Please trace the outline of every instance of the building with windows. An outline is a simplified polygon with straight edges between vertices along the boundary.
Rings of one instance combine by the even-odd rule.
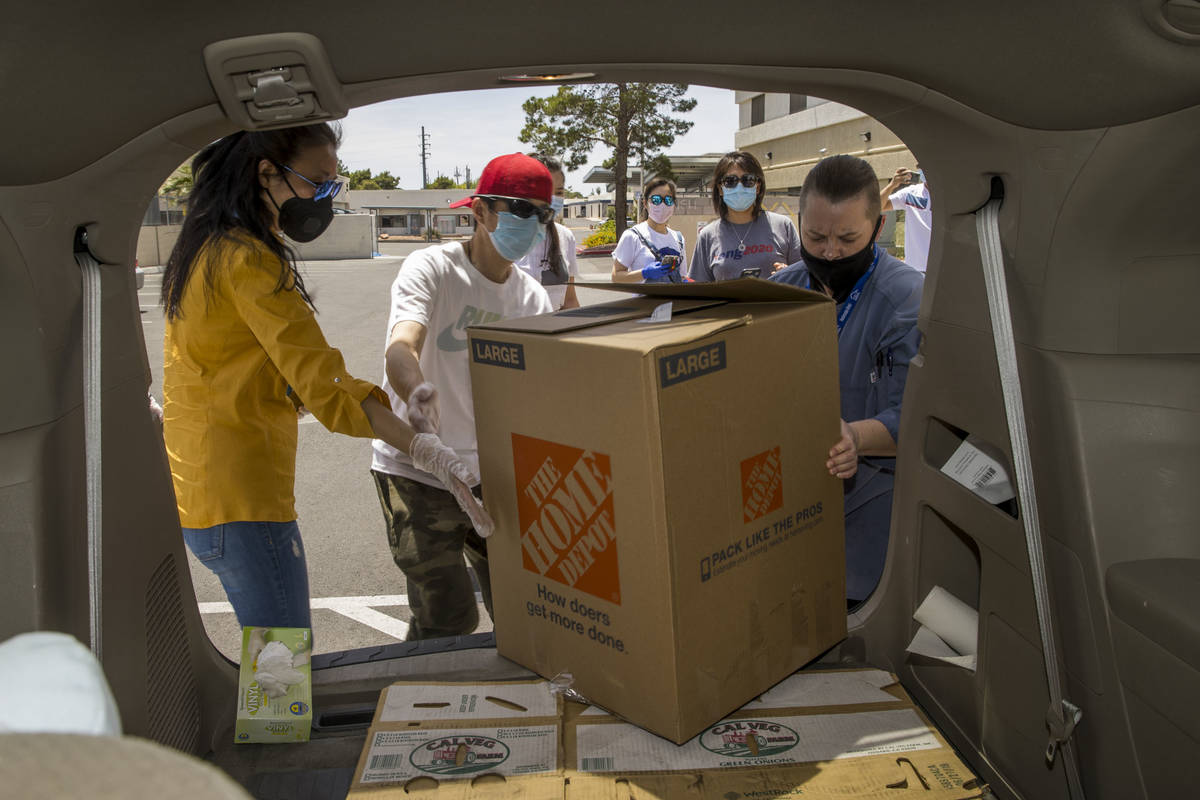
[[[853,107],[805,95],[738,91],[734,94],[739,110],[739,128],[735,135],[735,148],[754,154],[763,167],[770,195],[798,196],[804,180],[812,166],[827,155],[846,154],[861,157],[870,163],[878,176],[881,191],[899,167],[913,168],[918,161],[905,144],[880,122]],[[903,212],[886,214],[878,242],[898,255],[903,255]],[[776,205],[794,207],[785,197]]]
[[[881,123],[862,112],[849,106],[805,95],[738,91],[734,95],[739,108],[739,128],[735,135],[735,148],[753,153],[762,163],[770,191],[797,195],[807,173],[816,162],[827,155],[848,154],[863,158],[870,163],[881,180],[881,188],[900,167],[913,167],[917,160],[901,140]]]
[[[366,212],[375,216],[377,233],[393,235],[421,235],[429,228],[443,236],[470,235],[472,231],[470,208],[450,209],[449,204],[470,194],[470,190],[461,189],[437,190],[350,190],[346,196],[352,212]]]

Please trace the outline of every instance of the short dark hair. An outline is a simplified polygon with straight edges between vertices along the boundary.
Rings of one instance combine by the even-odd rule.
[[[799,217],[803,216],[807,199],[810,194],[822,196],[832,203],[839,203],[863,193],[867,198],[867,218],[873,220],[881,215],[881,202],[879,194],[879,183],[876,173],[867,161],[851,155],[837,155],[827,157],[818,162],[804,179],[799,204]]]
[[[766,188],[765,175],[761,164],[753,154],[745,151],[733,151],[724,155],[715,167],[713,175],[712,196],[714,211],[724,219],[728,211],[723,200],[722,193],[721,180],[728,171],[734,166],[740,167],[745,173],[755,175],[758,179],[756,197],[753,207],[753,215],[756,219],[761,211]]]
[[[650,193],[661,187],[665,186],[669,189],[672,199],[676,198],[677,187],[674,181],[662,176],[656,176],[647,181],[642,187],[641,206],[641,211],[646,212],[648,217],[648,200]]]

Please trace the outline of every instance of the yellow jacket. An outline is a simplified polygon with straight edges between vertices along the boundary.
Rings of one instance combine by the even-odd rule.
[[[199,253],[183,294],[177,319],[167,321],[164,344],[164,435],[182,527],[203,528],[234,521],[294,521],[294,487],[298,413],[287,393],[288,387],[314,416],[330,431],[366,438],[375,436],[360,403],[371,393],[386,406],[391,406],[379,387],[348,375],[341,353],[327,343],[308,304],[290,287],[276,293],[280,270],[280,260],[262,244],[241,236],[215,245],[211,239]]]

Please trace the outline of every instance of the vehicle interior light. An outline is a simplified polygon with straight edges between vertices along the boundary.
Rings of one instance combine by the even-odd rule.
[[[533,74],[517,74],[501,76],[499,80],[503,82],[522,83],[549,82],[580,80],[595,78],[595,73],[587,72],[572,72],[557,74],[553,73]]]

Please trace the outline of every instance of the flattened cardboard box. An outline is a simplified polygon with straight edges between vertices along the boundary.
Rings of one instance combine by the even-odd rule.
[[[678,287],[637,286],[637,291],[670,293],[674,314],[668,322],[648,321],[662,297],[629,297],[612,303],[469,328],[471,371],[485,501],[498,525],[488,545],[498,653],[548,678],[570,672],[576,689],[593,702],[675,742],[685,741],[840,641],[845,635],[842,485],[823,467],[830,447],[840,435],[836,340],[832,301],[813,293],[761,280]]]
[[[489,766],[449,775],[446,766],[454,761],[467,768],[480,762],[449,746],[460,741],[483,742],[483,720],[466,717],[435,719],[411,708],[411,700],[447,692],[452,706],[465,707],[469,698],[549,695],[546,682],[452,687],[411,685],[392,687],[387,702],[393,709],[389,722],[377,711],[350,796],[354,800],[398,800],[425,789],[431,800],[518,797],[579,799],[635,797],[641,800],[734,800],[801,796],[837,798],[963,800],[982,797],[985,789],[917,710],[889,672],[867,669],[800,672],[680,746],[611,716],[596,707],[564,703],[559,727],[563,740],[555,768],[515,776],[494,757]],[[425,726],[441,726],[410,737],[416,744],[400,754],[418,768],[405,773],[404,783],[361,780],[372,760],[389,755],[377,745],[379,732],[421,729]],[[525,712],[487,722],[489,732],[501,735],[536,727],[536,699]],[[443,764],[428,764],[423,749],[439,753]],[[406,709],[415,719],[401,720]]]
[[[547,682],[535,680],[481,684],[449,683],[429,684],[397,683],[383,691],[356,770],[350,797],[380,800],[409,797],[409,793],[436,787],[439,800],[446,798],[489,797],[562,798],[561,699],[550,692]]]

